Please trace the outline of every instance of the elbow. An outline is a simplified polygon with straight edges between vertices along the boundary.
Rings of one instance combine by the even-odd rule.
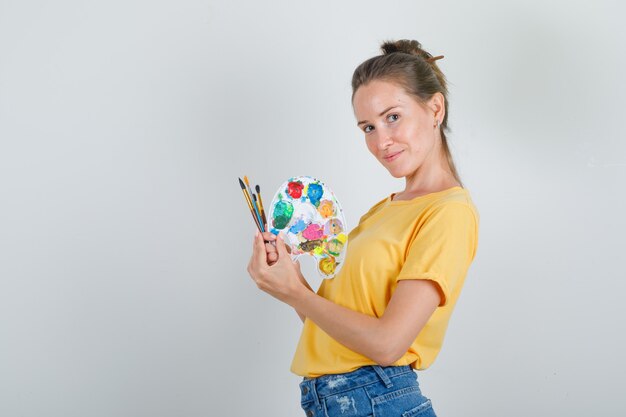
[[[377,360],[376,361],[377,364],[384,367],[389,366],[391,366],[396,362],[403,356],[401,355],[388,355],[386,356],[382,356]]]
[[[410,346],[410,343],[403,342],[396,331],[390,332],[389,329],[381,326],[381,332],[373,339],[377,341],[371,346],[372,350],[370,358],[380,366],[391,366],[400,359],[406,353]]]
[[[378,365],[383,366],[391,366],[401,358],[405,354],[407,349],[400,348],[391,346],[388,344],[384,345],[386,346],[382,346],[373,359]]]
[[[376,363],[382,367],[392,366],[395,361],[381,360],[377,360]]]

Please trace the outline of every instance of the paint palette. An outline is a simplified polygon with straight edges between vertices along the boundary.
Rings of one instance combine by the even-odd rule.
[[[281,185],[274,197],[270,206],[268,221],[270,231],[276,235],[280,232],[284,233],[285,243],[291,248],[291,257],[294,261],[303,254],[309,255],[315,258],[319,274],[325,278],[332,278],[341,269],[348,245],[348,237],[345,219],[342,208],[331,190],[322,182],[314,178],[305,176],[291,178]]]

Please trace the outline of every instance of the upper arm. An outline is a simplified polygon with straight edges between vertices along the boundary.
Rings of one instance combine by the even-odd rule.
[[[475,211],[468,205],[454,202],[438,207],[418,230],[406,253],[404,264],[396,280],[400,282],[404,280],[425,279],[435,282],[441,293],[440,306],[445,306],[452,297],[460,291],[468,269],[476,253],[478,230],[478,222]]]
[[[423,279],[413,279],[400,281],[381,319],[385,341],[388,347],[386,362],[390,364],[396,361],[407,350],[441,302],[441,294],[438,286],[434,281]]]

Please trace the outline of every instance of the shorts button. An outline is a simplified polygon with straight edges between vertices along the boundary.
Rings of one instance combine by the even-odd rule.
[[[305,395],[307,394],[309,390],[307,386],[304,386],[303,389],[303,394]]]
[[[314,413],[312,412],[314,411],[308,410],[306,414],[307,414],[308,417],[313,417]]]

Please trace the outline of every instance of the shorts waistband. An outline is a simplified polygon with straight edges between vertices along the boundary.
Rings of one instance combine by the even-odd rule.
[[[338,374],[329,374],[314,378],[305,377],[300,385],[302,396],[302,403],[311,400],[317,402],[326,396],[333,395],[362,386],[381,381],[389,388],[393,385],[390,379],[392,377],[413,371],[410,365],[400,366],[392,366],[382,367],[378,365],[367,365],[359,368],[351,372]]]

